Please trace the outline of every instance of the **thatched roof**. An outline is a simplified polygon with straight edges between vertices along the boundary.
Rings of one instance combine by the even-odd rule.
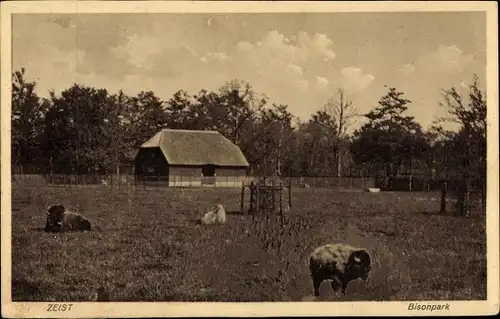
[[[248,167],[249,165],[245,157],[238,146],[237,146],[217,131],[180,130],[172,129],[164,129],[157,133],[151,138],[140,146],[140,148],[154,148],[159,147],[170,165],[203,165],[210,164],[220,166],[225,166]]]

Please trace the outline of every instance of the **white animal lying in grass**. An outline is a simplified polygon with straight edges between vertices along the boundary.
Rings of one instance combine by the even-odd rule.
[[[206,225],[209,224],[225,224],[226,222],[226,213],[224,207],[220,204],[216,204],[208,210],[208,212],[201,218],[197,221],[197,223]]]
[[[344,244],[328,244],[319,247],[314,250],[310,256],[309,263],[309,267],[313,283],[314,294],[315,298],[319,296],[319,287],[324,280],[330,280],[332,289],[337,293],[340,288],[342,294],[345,295],[347,286],[350,281],[360,278],[366,281],[371,269],[371,259],[369,254],[365,249],[357,248]]]
[[[48,208],[47,213],[45,231],[48,232],[76,231],[91,231],[91,224],[89,220],[83,216],[79,214],[74,213],[67,211],[63,205],[54,205]]]

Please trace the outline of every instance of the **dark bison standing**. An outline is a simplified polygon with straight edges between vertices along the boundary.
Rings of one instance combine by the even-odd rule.
[[[47,232],[79,231],[91,231],[91,225],[90,221],[83,216],[79,214],[74,213],[67,211],[63,205],[52,205],[47,211],[47,216],[45,230]]]
[[[331,286],[334,291],[341,291],[342,295],[346,295],[346,289],[350,281],[360,278],[365,281],[367,280],[371,269],[371,259],[370,255],[365,249],[353,247],[346,244],[336,243],[338,244],[326,244],[315,249],[312,253],[309,260],[309,267],[313,283],[314,293],[315,297],[319,297],[319,287],[324,280],[331,280]]]

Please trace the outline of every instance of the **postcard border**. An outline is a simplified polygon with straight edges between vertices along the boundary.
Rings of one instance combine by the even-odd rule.
[[[69,317],[73,318],[96,317],[147,317],[174,316],[178,317],[195,316],[300,316],[371,315],[410,315],[414,316],[435,315],[494,314],[499,313],[499,233],[498,196],[499,192],[498,175],[498,32],[497,3],[492,1],[434,1],[396,2],[392,1],[366,2],[318,2],[314,1],[288,2],[255,1],[249,2],[207,1],[10,1],[1,3],[1,49],[1,163],[1,226],[2,252],[1,256],[2,300],[2,317],[35,318],[54,318]],[[66,313],[56,312],[47,312],[47,302],[11,302],[11,231],[10,200],[11,190],[10,151],[11,79],[12,13],[104,13],[177,12],[362,12],[430,11],[487,11],[487,101],[488,105],[487,152],[488,177],[487,182],[487,301],[431,301],[418,303],[435,305],[450,303],[450,310],[445,312],[415,311],[408,311],[410,301],[400,302],[280,302],[256,303],[192,302],[74,303],[74,310]]]

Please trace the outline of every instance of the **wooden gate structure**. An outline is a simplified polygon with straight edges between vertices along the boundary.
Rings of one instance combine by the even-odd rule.
[[[242,183],[241,198],[241,212],[244,212],[245,189],[248,188],[250,191],[250,204],[247,213],[254,216],[261,214],[267,215],[268,214],[274,214],[278,213],[283,217],[284,209],[283,205],[286,200],[285,195],[288,200],[288,208],[291,207],[291,181],[288,181],[287,187],[282,179],[270,179],[272,180],[263,179],[256,182],[253,181],[249,184]],[[284,194],[286,187],[288,192]]]

